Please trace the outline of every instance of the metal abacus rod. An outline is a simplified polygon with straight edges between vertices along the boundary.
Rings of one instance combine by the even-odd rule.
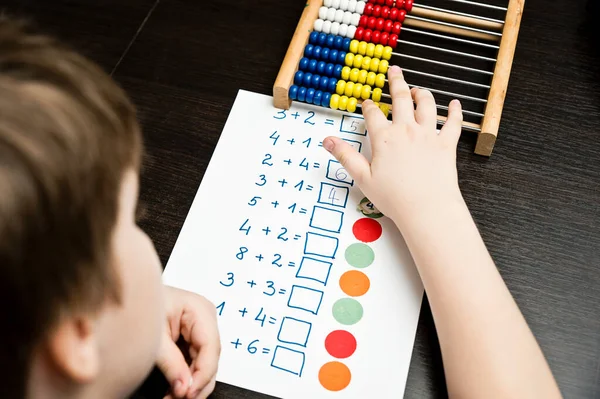
[[[421,57],[414,56],[406,54],[398,53],[394,53],[399,57],[406,58],[414,60],[421,61],[434,64],[448,67],[467,71],[477,73],[493,76],[493,72],[464,66],[455,64],[448,63]]]
[[[428,45],[420,43],[417,43],[399,39],[397,43],[407,44],[413,46],[434,50],[451,54],[458,55],[491,62],[496,62],[497,59],[464,52],[453,50],[440,47]],[[398,55],[398,53],[393,52],[392,55]]]
[[[475,6],[503,11],[507,11],[509,9],[508,8],[497,6],[492,5],[484,3],[474,2],[476,1],[464,0],[447,0],[453,2],[466,4],[470,5]]]
[[[417,8],[425,9],[433,11],[441,12],[464,17],[473,18],[481,20],[495,23],[501,26],[504,24],[504,21],[486,17],[465,13],[447,9],[420,4],[419,3]],[[414,10],[417,6],[415,6]]]
[[[499,49],[499,46],[487,43],[483,43],[455,37],[451,36],[443,35],[411,28],[403,27],[403,31],[405,31],[419,34],[433,37],[445,39],[472,45],[494,49]]]

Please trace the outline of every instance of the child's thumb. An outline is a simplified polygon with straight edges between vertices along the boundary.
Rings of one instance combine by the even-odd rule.
[[[186,394],[190,385],[191,373],[190,369],[181,351],[174,341],[171,340],[170,337],[166,336],[161,344],[157,359],[157,365],[170,385],[172,394],[176,397],[184,397]]]
[[[337,137],[328,137],[323,140],[323,147],[333,155],[341,164],[357,183],[360,187],[370,175],[370,165],[366,158],[352,147],[349,143]]]

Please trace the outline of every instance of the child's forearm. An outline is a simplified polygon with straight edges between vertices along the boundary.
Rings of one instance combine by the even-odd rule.
[[[435,321],[441,347],[449,393],[452,397],[469,398],[559,398],[560,393],[542,353],[537,343],[497,270],[482,240],[463,199],[458,192],[455,196],[444,197],[445,203],[420,204],[411,212],[402,213],[410,216],[396,222],[404,236],[422,278]]]

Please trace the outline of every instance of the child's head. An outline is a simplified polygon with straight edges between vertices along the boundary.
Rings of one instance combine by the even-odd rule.
[[[141,150],[141,136],[133,107],[123,91],[97,66],[53,40],[30,32],[25,26],[3,20],[0,24],[0,304],[0,368],[3,374],[0,397],[37,397],[42,391],[45,397],[93,396],[106,398],[124,396],[138,384],[153,366],[164,319],[159,260],[149,238],[136,226],[135,217]]]

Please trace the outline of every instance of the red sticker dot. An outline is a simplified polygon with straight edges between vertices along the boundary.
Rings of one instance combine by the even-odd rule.
[[[382,228],[380,224],[375,220],[370,218],[362,218],[355,222],[352,229],[355,237],[359,240],[363,242],[372,242],[377,240],[382,234]]]
[[[325,347],[328,353],[332,356],[340,359],[347,358],[355,352],[357,345],[356,339],[352,334],[347,331],[341,330],[337,330],[330,333],[327,337],[325,341]]]

